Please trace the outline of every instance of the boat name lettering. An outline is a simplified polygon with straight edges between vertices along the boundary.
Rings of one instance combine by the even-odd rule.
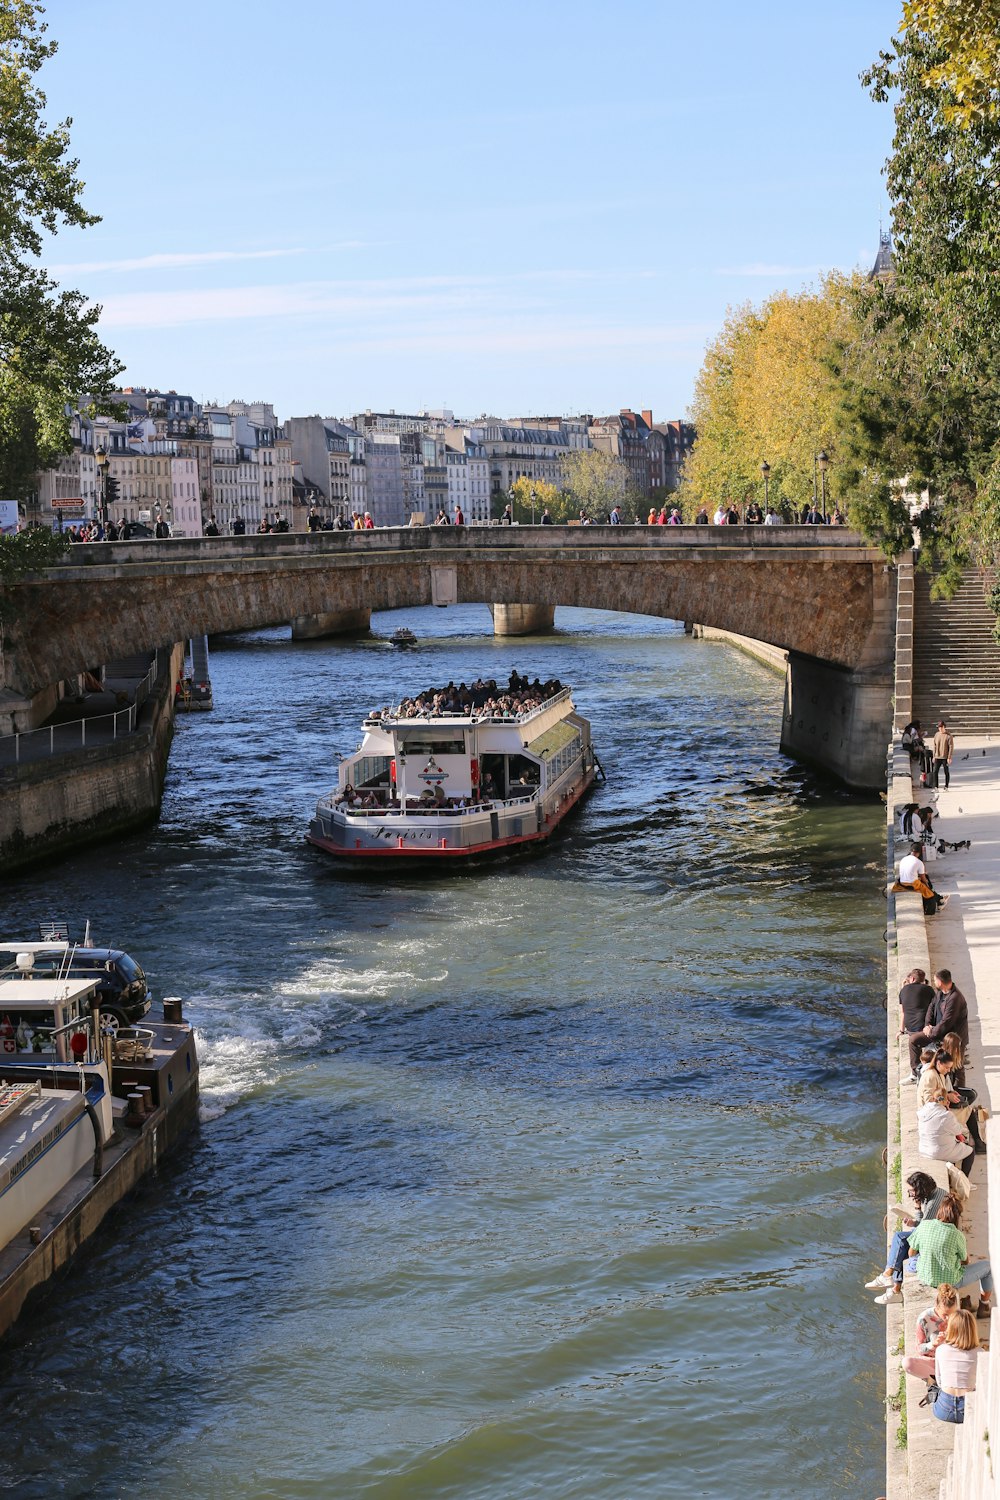
[[[56,1125],[48,1130],[45,1135],[35,1142],[22,1158],[0,1176],[0,1187],[8,1184],[14,1180],[31,1166],[36,1159],[47,1149],[61,1132],[61,1125]]]
[[[437,839],[439,831],[436,827],[424,829],[413,829],[407,828],[403,830],[397,827],[380,825],[373,829],[369,830],[375,838],[383,838],[395,841],[401,836],[408,842],[423,840],[429,841]]]

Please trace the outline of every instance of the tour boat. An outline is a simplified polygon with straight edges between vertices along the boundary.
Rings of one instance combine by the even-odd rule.
[[[412,630],[404,626],[396,629],[389,638],[392,644],[398,646],[408,646],[417,644],[417,637]]]
[[[492,682],[426,692],[395,707],[373,712],[363,723],[363,738],[357,751],[340,762],[337,789],[320,798],[307,837],[312,844],[343,862],[365,865],[418,859],[449,864],[468,862],[474,857],[514,851],[544,843],[592,785],[600,768],[592,748],[589,722],[575,711],[569,689],[556,682],[530,684],[514,675],[506,691]]]
[[[28,1296],[62,1268],[105,1217],[197,1120],[198,1066],[194,1034],[181,1017],[180,1001],[164,1001],[164,1021],[122,1027],[113,1012],[105,1017],[99,974],[73,974],[65,965],[56,973],[36,960],[44,945],[27,942],[12,965],[0,971],[0,1337],[18,1317]]]

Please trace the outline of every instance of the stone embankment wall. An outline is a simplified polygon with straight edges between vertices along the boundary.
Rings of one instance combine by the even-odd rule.
[[[9,768],[0,771],[0,870],[6,873],[147,823],[159,813],[174,723],[173,691],[183,668],[183,646],[177,646],[166,657],[167,665],[141,709],[136,732],[109,744],[92,747]]]
[[[701,624],[693,624],[691,632],[695,638],[722,641],[734,647],[771,670],[781,677],[785,676],[788,654],[785,650],[751,638]]]

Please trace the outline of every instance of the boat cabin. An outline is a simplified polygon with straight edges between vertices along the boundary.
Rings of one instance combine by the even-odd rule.
[[[97,1003],[98,981],[75,979],[52,980],[20,977],[6,979],[0,985],[0,1077],[4,1062],[31,1061],[66,1064],[75,1061],[71,1039],[76,1032],[88,1037],[87,1056],[91,1049],[92,1002]]]

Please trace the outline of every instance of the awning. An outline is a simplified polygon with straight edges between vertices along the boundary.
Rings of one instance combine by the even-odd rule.
[[[579,727],[563,719],[525,746],[526,752],[541,759],[547,758],[563,748],[580,734]]]

